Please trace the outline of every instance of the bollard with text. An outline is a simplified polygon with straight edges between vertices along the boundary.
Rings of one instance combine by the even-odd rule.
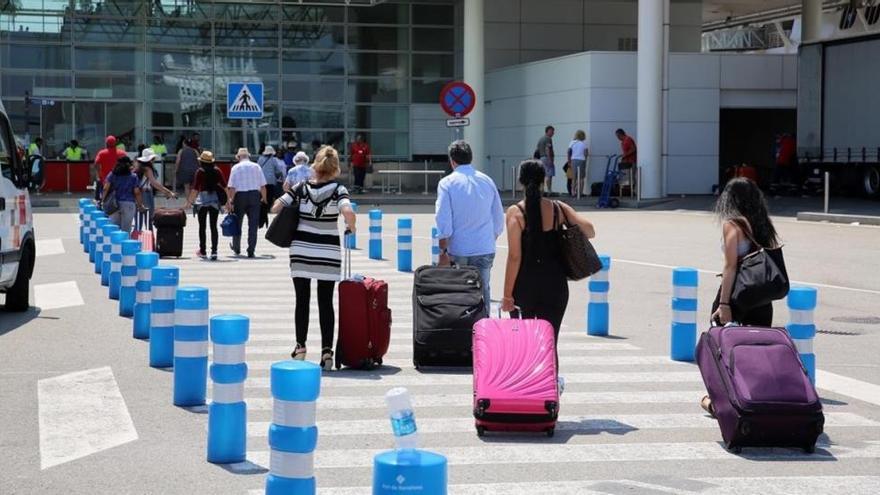
[[[190,286],[183,286],[176,291],[174,315],[174,337],[173,347],[174,351],[173,402],[174,406],[198,406],[206,404],[208,359],[209,315],[209,292],[207,288]]]
[[[128,239],[121,242],[122,258],[121,274],[120,278],[121,282],[119,296],[119,315],[125,317],[129,317],[133,316],[134,307],[136,296],[137,270],[136,262],[135,258],[140,249],[140,242]]]
[[[699,275],[697,269],[682,267],[674,268],[672,280],[673,286],[670,354],[671,360],[682,361],[694,361],[697,335],[697,305],[698,281]]]
[[[245,315],[226,314],[212,317],[210,321],[210,338],[214,347],[213,358],[210,367],[210,374],[213,384],[212,401],[209,407],[207,453],[208,462],[222,464],[246,461],[247,408],[244,398],[244,382],[247,378],[248,370],[245,359],[246,353],[245,347],[249,336],[249,320]]]
[[[160,368],[167,368],[173,366],[174,326],[174,311],[176,292],[179,281],[179,268],[171,266],[155,266],[151,272],[151,298],[150,309],[151,317],[149,338],[150,342],[149,351],[149,363],[151,367]]]
[[[795,286],[790,288],[787,298],[787,306],[789,310],[789,321],[786,328],[796,347],[803,365],[812,381],[815,385],[816,373],[816,360],[813,347],[813,343],[816,333],[816,328],[814,320],[814,312],[817,305],[817,289],[813,287]]]
[[[398,242],[397,258],[398,271],[405,272],[412,272],[412,250],[413,246],[412,229],[412,218],[408,217],[398,218],[397,225],[398,229],[397,244]]]
[[[382,211],[379,209],[369,210],[369,231],[370,235],[369,240],[369,258],[375,260],[382,260]]]
[[[152,252],[140,252],[135,255],[135,260],[137,271],[137,281],[135,287],[135,302],[133,312],[133,337],[137,339],[148,339],[150,335],[151,277],[152,279],[152,269],[158,265],[159,261],[159,257],[158,253]]]
[[[447,459],[443,456],[432,452],[415,449],[403,449],[383,452],[376,455],[374,459],[373,495],[391,495],[401,493],[417,493],[421,495],[447,495]]]
[[[110,272],[108,278],[109,294],[109,298],[113,300],[119,300],[120,295],[121,283],[122,255],[122,243],[130,238],[129,234],[121,230],[118,230],[110,235]]]
[[[610,315],[608,297],[610,288],[609,275],[611,263],[611,257],[604,255],[599,256],[602,263],[602,269],[591,276],[588,283],[588,287],[590,295],[587,312],[587,334],[595,336],[607,336],[609,333],[609,319]]]

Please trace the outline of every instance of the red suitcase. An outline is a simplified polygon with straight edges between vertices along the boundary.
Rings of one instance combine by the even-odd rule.
[[[388,307],[388,284],[372,278],[351,276],[351,249],[345,248],[345,278],[339,285],[339,330],[335,354],[335,363],[337,370],[344,366],[362,369],[371,369],[382,364],[382,359],[389,347],[391,327],[391,311]]]
[[[544,432],[550,437],[554,435],[559,409],[559,400],[554,329],[548,321],[534,319],[503,319],[485,318],[475,324],[473,334],[473,372],[474,394],[473,412],[478,435],[482,437],[485,431],[521,431]]]

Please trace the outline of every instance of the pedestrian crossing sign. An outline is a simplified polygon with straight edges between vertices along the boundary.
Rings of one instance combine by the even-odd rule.
[[[263,82],[231,82],[227,84],[227,118],[232,119],[258,119],[263,117]]]

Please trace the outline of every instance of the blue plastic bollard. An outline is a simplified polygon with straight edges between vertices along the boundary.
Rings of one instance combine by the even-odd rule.
[[[432,452],[415,449],[405,449],[388,451],[377,454],[374,458],[373,495],[397,495],[401,493],[417,493],[421,495],[447,495],[447,459],[443,456]]]
[[[126,239],[121,244],[121,250],[122,264],[120,272],[119,311],[119,315],[125,317],[132,317],[136,295],[137,270],[135,256],[140,250],[141,245],[140,241]]]
[[[439,242],[439,230],[433,226],[431,235],[432,239],[431,250],[431,261],[434,266],[439,264],[440,249]]]
[[[177,406],[197,406],[206,404],[208,360],[209,314],[209,292],[207,288],[190,286],[179,287],[176,292],[174,316],[174,351],[173,404]]]
[[[609,274],[611,263],[611,257],[604,255],[599,256],[602,263],[602,269],[591,276],[588,283],[588,287],[590,294],[590,300],[587,311],[587,334],[595,336],[607,336],[609,333],[609,320],[610,315],[608,299],[608,294],[610,289]]]
[[[110,235],[110,254],[109,263],[110,269],[108,277],[109,293],[109,298],[113,300],[118,300],[120,295],[121,283],[122,255],[122,242],[130,239],[129,233],[118,230]]]
[[[106,226],[111,224],[109,219],[104,216],[99,216],[96,222],[96,229],[94,239],[93,255],[89,258],[94,264],[94,273],[100,276],[101,274],[103,263],[104,235],[103,233]]]
[[[210,375],[213,382],[212,402],[209,407],[207,453],[208,462],[225,464],[246,461],[247,416],[247,408],[244,399],[244,382],[247,378],[248,370],[245,360],[245,346],[249,336],[249,320],[245,315],[216,315],[210,319],[210,336],[214,346]]]
[[[158,265],[159,261],[159,257],[158,253],[152,252],[140,252],[135,255],[135,262],[137,270],[137,281],[135,285],[135,301],[133,311],[133,337],[137,339],[149,339],[150,333],[150,328],[151,286],[152,268]]]
[[[349,249],[357,249],[357,239],[356,235],[350,235],[345,237],[346,247]],[[350,205],[355,214],[358,212],[358,204],[355,202],[351,202]]]
[[[379,209],[369,210],[369,218],[370,222],[369,229],[370,234],[369,241],[369,259],[382,260],[382,211]]]
[[[151,276],[151,299],[150,308],[151,316],[149,337],[150,341],[149,363],[151,367],[166,368],[173,366],[174,344],[174,316],[176,292],[179,281],[179,268],[171,266],[157,266],[152,269]]]
[[[799,355],[812,383],[815,384],[816,374],[816,360],[813,347],[813,342],[816,332],[816,327],[814,321],[814,312],[817,305],[817,289],[813,287],[801,286],[795,286],[790,288],[787,300],[787,305],[789,309],[789,323],[785,326],[798,351]]]
[[[112,222],[102,227],[103,234],[102,253],[102,259],[100,271],[102,286],[109,287],[109,283],[111,270],[112,240],[112,234],[122,231]]]
[[[698,281],[699,275],[697,269],[682,267],[673,269],[673,286],[670,354],[671,360],[682,361],[694,361],[697,336],[697,327]]]
[[[106,219],[106,215],[96,207],[91,213],[91,221],[89,229],[87,242],[88,242],[89,263],[95,263],[95,256],[97,240],[100,229],[98,225],[100,219]]]
[[[398,271],[405,272],[412,272],[412,251],[413,247],[412,228],[412,218],[406,217],[398,218],[397,226],[398,228],[398,237],[397,235],[398,248],[397,257]]]
[[[270,384],[274,403],[273,420],[268,432],[268,441],[271,451],[272,461],[266,483],[266,495],[314,495],[316,491],[316,483],[313,470],[313,455],[317,440],[318,431],[315,422],[316,401],[320,394],[321,369],[316,363],[289,360],[275,363],[271,366]]]
[[[87,199],[81,199],[79,202],[80,235],[80,242],[83,247],[84,252],[88,252],[87,236],[89,227],[91,222],[91,217],[90,212],[96,207]]]

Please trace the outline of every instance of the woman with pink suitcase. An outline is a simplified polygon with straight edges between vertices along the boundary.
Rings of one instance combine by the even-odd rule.
[[[578,225],[588,239],[596,236],[593,225],[567,205],[542,198],[544,168],[538,160],[526,160],[520,166],[520,183],[524,186],[526,199],[507,210],[508,254],[501,310],[517,315],[522,319],[483,319],[474,326],[473,345],[474,383],[474,413],[478,435],[483,435],[485,431],[544,431],[549,437],[554,434],[562,385],[558,375],[556,343],[568,300],[568,279],[562,256],[559,229],[562,222]]]

